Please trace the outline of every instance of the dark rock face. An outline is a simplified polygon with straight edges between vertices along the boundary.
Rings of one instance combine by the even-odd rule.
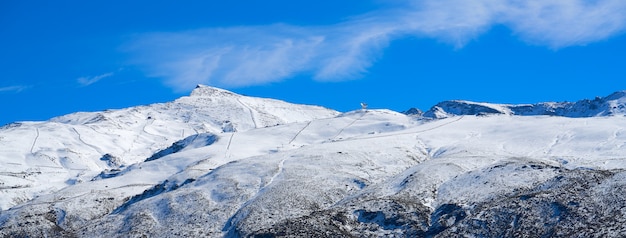
[[[151,188],[146,190],[142,193],[132,197],[127,201],[119,207],[113,210],[112,214],[116,214],[120,213],[124,211],[133,204],[138,202],[158,195],[164,193],[175,190],[191,182],[195,181],[195,179],[189,179],[180,184],[166,180],[160,184],[158,184]]]
[[[480,237],[617,237],[626,232],[626,201],[618,198],[626,194],[626,187],[623,182],[617,182],[623,178],[623,173],[618,173],[607,171],[578,170],[564,172],[560,175],[532,189],[498,200],[490,201],[477,205],[468,211],[470,215],[452,229],[448,229],[441,233],[441,237],[456,237],[460,234],[470,234]]]
[[[476,199],[457,204],[451,202],[439,204],[434,208],[426,206],[418,199],[419,195],[404,191],[390,194],[378,193],[376,188],[350,196],[328,207],[311,208],[310,213],[298,217],[278,219],[276,223],[254,230],[254,220],[236,219],[229,226],[232,230],[222,230],[227,237],[619,237],[626,233],[626,171],[618,170],[569,169],[536,163],[504,163],[456,177],[459,181],[469,176],[492,176],[496,179],[501,178],[497,171],[516,171],[523,175],[534,173],[551,174],[546,179],[521,187],[502,190],[484,199]],[[51,236],[98,236],[89,229],[103,225],[106,219],[80,220],[49,204],[40,204],[34,209],[9,210],[13,215],[0,222],[0,237]],[[122,209],[161,193],[166,193],[183,188],[185,184],[195,182],[190,180],[178,185],[165,182],[128,201],[116,201],[112,197],[102,214],[116,215]],[[135,213],[130,220],[124,221],[122,234],[150,234],[155,223],[151,217],[142,213]],[[224,222],[209,219],[196,223],[188,223],[192,230],[170,222],[158,225],[177,234],[211,234],[208,230],[201,230],[209,223],[224,226]],[[207,203],[196,197],[185,203],[200,210],[200,214],[210,215],[214,212]],[[487,191],[488,183],[478,183],[470,185],[475,192]]]
[[[433,118],[437,118],[441,117],[437,114],[465,115],[477,115],[500,114],[504,114],[504,112],[495,109],[487,106],[464,101],[445,101],[440,103],[439,103],[429,110],[422,114],[426,117]]]
[[[197,143],[201,146],[206,146],[210,145],[214,143],[218,140],[218,136],[208,133],[199,133],[201,134],[196,134],[188,137],[182,140],[176,142],[167,148],[159,151],[148,158],[144,161],[146,162],[159,159],[160,158],[172,154],[177,153],[184,149],[189,145],[193,143]]]
[[[43,210],[23,211],[17,214],[22,219],[17,219],[10,222],[0,221],[1,226],[0,231],[0,237],[77,237],[74,233],[67,231],[57,224],[59,218],[58,213],[51,209],[49,210]]]
[[[428,214],[430,214],[430,209],[414,201],[409,201],[398,199],[386,199],[363,201],[361,199],[328,209],[314,212],[307,216],[289,220],[276,224],[270,228],[257,231],[251,234],[245,234],[245,236],[260,237],[374,237],[380,236],[421,237],[426,234],[428,227]]]
[[[390,237],[571,237],[616,237],[626,233],[626,200],[621,198],[626,195],[626,173],[619,171],[604,171],[581,169],[570,170],[558,169],[558,175],[547,181],[528,189],[516,191],[489,200],[463,207],[457,204],[441,204],[434,211],[416,202],[390,198],[366,201],[357,200],[343,204],[302,217],[288,220],[265,229],[248,234],[239,235],[253,237]]]
[[[411,108],[408,110],[401,113],[412,116],[422,116],[424,112],[421,110],[417,108]]]

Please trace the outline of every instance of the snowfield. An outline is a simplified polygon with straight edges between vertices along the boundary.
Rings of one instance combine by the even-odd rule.
[[[0,237],[27,236],[132,237],[149,236],[168,237],[181,236],[238,237],[242,236],[345,237],[415,236],[420,237],[578,236],[587,237],[626,235],[626,172],[626,119],[624,112],[626,93],[618,92],[607,97],[570,103],[545,103],[529,105],[512,105],[451,101],[441,103],[424,113],[407,115],[387,110],[359,110],[343,113],[315,106],[297,105],[275,100],[247,97],[207,86],[199,86],[187,97],[168,103],[91,113],[76,113],[41,122],[23,122],[6,125],[0,131]]]

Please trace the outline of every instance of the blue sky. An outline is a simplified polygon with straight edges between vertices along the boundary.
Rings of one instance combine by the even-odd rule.
[[[169,101],[188,94],[197,83],[225,88],[246,95],[276,98],[292,102],[320,105],[342,111],[357,109],[362,100],[374,108],[387,108],[400,111],[415,107],[425,110],[440,101],[456,99],[505,103],[525,103],[573,100],[603,96],[626,88],[626,0],[525,0],[425,0],[419,1],[397,0],[288,1],[284,0],[195,1],[14,1],[0,1],[0,112],[0,125],[15,121],[42,120],[77,111],[93,111]]]

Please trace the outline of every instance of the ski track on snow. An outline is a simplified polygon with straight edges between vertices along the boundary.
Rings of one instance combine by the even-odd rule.
[[[99,155],[104,155],[104,153],[99,149],[95,146],[88,143],[83,140],[81,135],[77,130],[76,128],[72,127],[72,129],[77,135],[80,142],[90,147],[96,151]]]
[[[289,142],[288,144],[292,144],[293,140],[294,142],[295,140],[301,133],[303,131],[313,122],[311,121],[309,121],[303,128],[299,130]]]
[[[623,130],[621,129],[617,130],[616,130],[614,135],[616,138],[614,139],[618,140],[616,139],[623,134]],[[625,145],[626,145],[626,143],[622,143],[622,144],[617,145],[617,148],[620,149]]]
[[[450,124],[460,121],[464,116],[459,117],[459,118],[449,122],[444,123],[440,125],[430,128],[418,131],[404,132],[398,132],[400,133],[395,132],[391,132],[387,134],[373,136],[359,137],[348,138],[341,141],[347,141],[364,140],[380,138],[402,135],[418,134],[430,131],[432,131]],[[333,142],[335,141],[330,141]]]
[[[599,150],[603,147],[610,145],[611,143],[615,143],[619,138],[623,132],[623,130],[621,129],[616,129],[611,135],[611,136],[597,146],[598,151]],[[615,148],[620,149],[622,148],[624,144],[613,144]]]
[[[232,144],[232,141],[235,134],[235,132],[232,132],[230,137],[225,151],[224,158],[228,158],[229,153],[231,144]]]
[[[343,131],[351,126],[357,121],[363,118],[367,112],[368,111],[363,111],[363,112],[359,117],[355,119],[347,125],[340,130],[339,131],[334,137],[332,137],[331,141],[336,139],[337,137],[343,133]]]
[[[244,107],[249,111],[251,119],[253,123],[255,128],[259,128],[258,125],[257,121],[254,115],[252,108],[242,102],[241,102],[240,98],[237,98],[237,101]]]
[[[160,135],[158,135],[151,133],[146,130],[147,127],[152,125],[154,123],[155,119],[149,119],[144,125],[142,129],[143,132],[147,134],[155,137],[159,137],[165,139],[163,140],[168,141],[168,138],[164,136]]]
[[[36,137],[35,137],[31,146],[30,153],[33,154],[34,152],[34,148],[38,139],[40,135],[39,128],[36,128]]]

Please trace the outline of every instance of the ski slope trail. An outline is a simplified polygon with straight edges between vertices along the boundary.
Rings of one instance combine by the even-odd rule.
[[[249,106],[242,102],[240,98],[237,98],[237,101],[245,108],[246,108],[249,113],[250,117],[251,120],[254,126],[254,128],[258,128],[259,127],[259,123],[258,123],[253,109]]]
[[[237,132],[232,132],[229,137],[227,146],[226,147],[224,154],[224,158],[227,159],[228,159],[230,155],[229,151],[230,153],[230,148],[232,144],[233,139],[236,133]]]
[[[367,135],[359,137],[355,137],[347,138],[340,141],[364,140],[377,139],[379,138],[392,137],[403,135],[421,134],[419,133],[421,133],[433,131],[451,124],[459,121],[463,119],[464,116],[459,116],[459,117],[452,119],[449,120],[451,121],[444,122],[439,125],[434,126],[426,129],[422,129],[415,131],[409,129],[398,132],[394,131],[395,132],[388,132],[378,135]],[[425,125],[429,125],[427,122]],[[432,123],[436,123],[434,122],[429,122]],[[441,121],[445,121],[445,118],[444,120]]]
[[[350,127],[355,123],[363,118],[367,113],[366,109],[365,111],[364,109],[362,112],[361,110],[360,116],[359,116],[353,120],[348,124],[344,127],[341,128],[338,132],[331,140],[334,140],[341,135],[344,131],[346,129]]]
[[[288,143],[288,144],[292,144],[299,135],[308,127],[309,127],[312,122],[310,121],[308,122],[307,122],[303,128],[298,131]]]
[[[75,127],[70,128],[75,132],[79,141],[95,150],[98,154],[104,155],[106,153],[104,153],[97,147],[84,141],[81,135]]]
[[[36,129],[36,133],[35,138],[34,138],[30,148],[30,153],[32,154],[34,153],[34,149],[38,139],[39,139],[40,133],[39,128],[34,128]]]

